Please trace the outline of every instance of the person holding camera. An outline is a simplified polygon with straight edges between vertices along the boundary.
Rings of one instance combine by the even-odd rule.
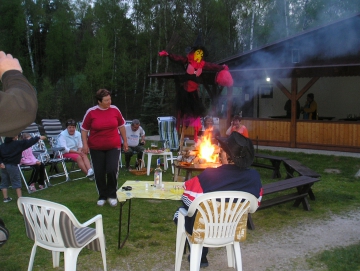
[[[130,168],[130,162],[131,158],[134,154],[134,152],[137,152],[137,159],[138,161],[142,159],[143,151],[145,150],[144,146],[145,142],[145,133],[144,129],[140,126],[140,122],[138,119],[134,119],[130,125],[125,125],[126,134],[127,138],[128,145],[128,149],[125,153],[125,161],[126,169],[129,170]]]
[[[19,61],[10,54],[0,51],[0,79],[2,83],[3,91],[0,91],[0,135],[2,136],[13,137],[17,135],[35,120],[38,106],[36,92],[30,83],[21,72],[23,72],[21,67]]]
[[[233,117],[231,124],[231,126],[227,129],[226,134],[227,135],[229,136],[233,131],[237,132],[241,134],[245,137],[247,138],[249,137],[247,128],[242,124],[241,123],[241,117],[237,115]]]

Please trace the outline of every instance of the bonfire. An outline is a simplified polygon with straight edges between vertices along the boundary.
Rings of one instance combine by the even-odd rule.
[[[185,147],[183,151],[179,153],[177,160],[181,163],[192,164],[218,163],[219,163],[219,159],[220,147],[215,144],[211,144],[211,138],[203,136],[201,139],[199,139],[197,144],[192,147]]]

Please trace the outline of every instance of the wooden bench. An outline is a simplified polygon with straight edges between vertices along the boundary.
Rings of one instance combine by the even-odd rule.
[[[280,167],[282,161],[288,158],[285,157],[275,156],[264,154],[259,153],[255,153],[255,158],[256,158],[252,164],[252,166],[257,167],[265,168],[274,170],[273,171],[272,176],[273,179],[277,178],[281,178]],[[257,158],[269,160],[271,163],[271,165],[263,163],[258,162]]]
[[[310,211],[310,205],[307,198],[312,185],[321,179],[307,176],[299,176],[297,177],[291,178],[266,184],[263,187],[263,198],[258,210],[264,209],[269,207],[294,200],[293,207],[298,207],[302,203],[304,210]],[[269,199],[268,200],[264,199],[265,196],[271,194],[289,190],[290,193]],[[255,229],[251,216],[249,213],[248,218],[248,222],[247,224],[249,229]],[[292,190],[296,190],[296,192],[290,191]]]
[[[321,175],[309,168],[305,166],[298,161],[294,160],[285,159],[283,162],[286,170],[287,176],[286,178],[290,178],[297,177],[293,174],[296,172],[301,176],[306,176],[310,177],[319,178]],[[315,200],[315,196],[310,188],[309,193],[310,199]]]

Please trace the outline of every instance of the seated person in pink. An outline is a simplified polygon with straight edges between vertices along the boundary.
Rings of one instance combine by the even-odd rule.
[[[237,132],[241,134],[245,137],[247,138],[249,137],[247,128],[242,124],[241,123],[241,117],[237,115],[235,115],[232,120],[231,125],[227,130],[225,134],[229,136],[233,131]]]
[[[45,187],[44,179],[45,167],[44,163],[43,163],[36,158],[33,154],[32,148],[30,147],[22,152],[22,157],[20,163],[22,165],[32,166],[33,170],[30,179],[28,182],[29,189],[32,191],[36,191],[35,184],[37,181],[40,189],[44,189]],[[25,133],[21,136],[23,140],[27,140],[31,139],[31,135],[27,133]]]
[[[69,119],[66,123],[66,129],[60,133],[58,140],[58,146],[65,148],[63,156],[71,159],[77,163],[79,168],[86,174],[86,177],[91,178],[94,176],[94,172],[91,166],[88,156],[81,151],[83,146],[80,132],[76,131],[76,123],[74,119]]]

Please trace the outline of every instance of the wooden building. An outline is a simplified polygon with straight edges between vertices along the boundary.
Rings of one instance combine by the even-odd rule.
[[[360,14],[322,26],[248,52],[226,58],[217,63],[228,65],[234,80],[234,86],[223,91],[227,98],[227,118],[220,120],[221,133],[224,134],[230,122],[231,116],[238,113],[233,110],[233,101],[237,99],[233,95],[235,87],[241,89],[239,99],[244,125],[249,129],[249,136],[255,144],[274,146],[356,152],[360,152]],[[296,118],[296,102],[304,100],[306,95],[311,92],[315,93],[315,100],[321,105],[318,120],[304,120]],[[204,79],[207,91],[219,96],[213,84],[213,74]],[[284,104],[289,98],[292,102],[292,114],[290,119],[284,118]],[[173,78],[179,74],[157,74],[156,77]],[[265,79],[270,78],[270,83]]]
[[[243,116],[247,116],[243,121],[249,131],[249,137],[260,145],[279,146],[295,148],[305,148],[356,152],[360,151],[360,123],[356,113],[360,112],[359,86],[355,86],[350,93],[345,94],[339,89],[331,89],[321,90],[321,85],[318,93],[323,92],[323,100],[331,91],[333,100],[342,100],[341,107],[344,111],[343,118],[330,115],[322,116],[319,108],[319,120],[314,121],[295,119],[296,101],[313,90],[319,80],[335,82],[341,80],[345,86],[347,81],[356,79],[352,85],[357,85],[360,74],[360,34],[358,30],[360,26],[360,14],[314,29],[301,33],[297,35],[252,51],[225,59],[218,63],[228,65],[235,81],[234,87],[243,87],[243,100],[250,100],[244,107],[248,109],[243,112]],[[279,89],[285,98],[292,101],[292,119],[275,118],[259,116],[260,105],[258,101],[263,97],[272,95],[273,88]],[[346,109],[351,104],[356,111],[348,119]],[[272,84],[263,83],[265,78],[271,78]],[[333,105],[328,112],[332,113]],[[246,95],[254,99],[247,99]],[[284,105],[280,102],[279,107]]]

